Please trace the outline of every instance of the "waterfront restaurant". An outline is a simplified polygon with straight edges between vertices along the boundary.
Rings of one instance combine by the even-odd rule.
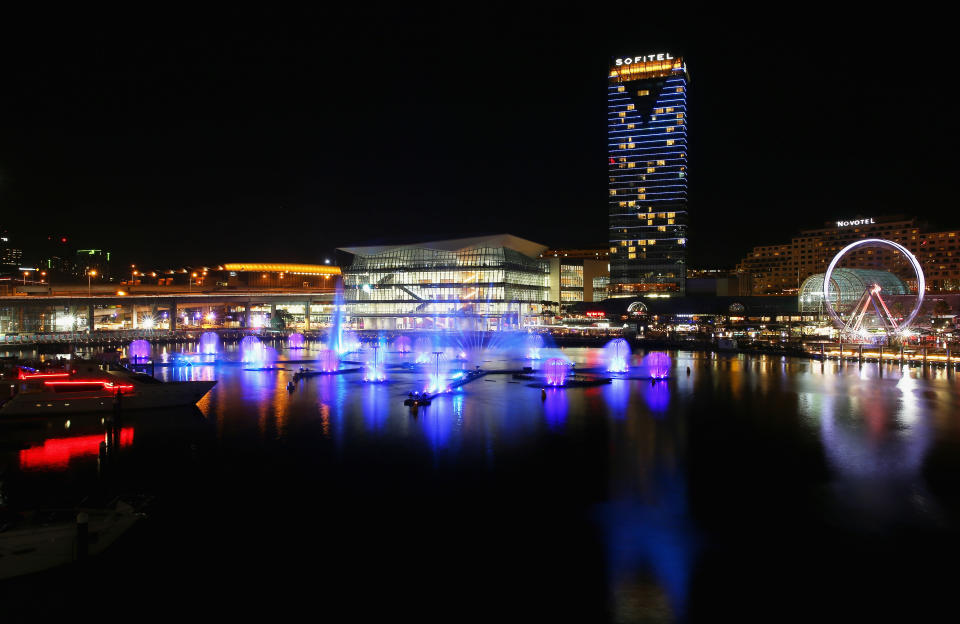
[[[531,324],[542,324],[553,316],[550,299],[550,268],[548,262],[540,259],[547,246],[507,234],[424,242],[402,245],[346,247],[339,250],[353,255],[352,263],[342,268],[346,311],[353,329],[402,330],[427,329],[478,331],[514,330]]]

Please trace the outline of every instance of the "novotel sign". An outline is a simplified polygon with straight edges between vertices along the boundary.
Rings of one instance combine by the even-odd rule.
[[[875,224],[874,218],[865,218],[861,219],[846,221],[837,221],[836,224],[837,227],[859,226],[862,225]]]
[[[640,56],[621,58],[617,58],[615,61],[616,66],[629,65],[636,63],[670,60],[673,60],[672,54],[666,53],[658,53],[656,54],[651,54]]]

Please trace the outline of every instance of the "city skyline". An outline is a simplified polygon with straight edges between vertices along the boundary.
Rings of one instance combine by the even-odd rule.
[[[823,53],[811,49],[804,33],[643,27],[518,23],[499,30],[497,46],[487,45],[485,22],[455,28],[425,22],[397,25],[380,20],[321,37],[311,25],[268,27],[260,34],[240,27],[228,37],[185,26],[171,39],[158,26],[124,34],[104,30],[100,46],[79,46],[76,33],[53,30],[11,69],[0,118],[0,202],[3,226],[18,240],[66,233],[82,247],[111,248],[122,261],[162,265],[211,264],[229,259],[322,261],[336,246],[472,236],[507,230],[554,247],[603,248],[607,240],[607,159],[600,74],[619,53],[669,50],[692,61],[690,114],[696,119],[691,164],[688,267],[733,267],[756,243],[756,228],[790,231],[856,215],[910,213],[943,228],[957,226],[951,211],[954,120],[937,115],[937,137],[926,121],[953,98],[953,85],[938,78],[937,58],[948,49],[933,36],[918,53],[892,54],[883,32],[851,34],[840,27],[820,31]],[[168,222],[178,223],[182,231],[152,236]],[[170,251],[174,236],[192,243],[189,249]]]

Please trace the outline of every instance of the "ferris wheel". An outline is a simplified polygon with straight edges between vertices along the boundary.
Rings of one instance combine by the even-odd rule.
[[[835,326],[845,333],[857,333],[862,330],[864,318],[868,310],[872,307],[877,317],[888,334],[899,334],[906,330],[920,311],[925,293],[925,278],[919,262],[911,252],[899,243],[884,239],[863,239],[850,244],[839,251],[830,263],[824,275],[823,284],[823,303]],[[910,313],[898,323],[891,313],[881,295],[881,286],[875,283],[869,284],[846,320],[839,315],[830,300],[829,292],[832,273],[841,259],[854,249],[859,247],[881,247],[891,249],[901,254],[909,263],[914,271],[917,283],[917,298]]]

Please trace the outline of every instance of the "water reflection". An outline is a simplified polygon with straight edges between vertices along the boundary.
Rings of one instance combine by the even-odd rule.
[[[602,564],[581,559],[562,573],[604,578],[615,616],[622,620],[684,617],[699,598],[691,579],[701,570],[705,543],[740,546],[723,516],[783,519],[771,510],[781,497],[792,514],[801,503],[818,530],[873,531],[882,535],[906,524],[928,527],[947,526],[941,498],[960,505],[960,495],[931,491],[923,471],[934,449],[960,441],[956,379],[942,371],[907,368],[805,361],[763,356],[673,353],[672,379],[660,382],[622,378],[594,388],[533,389],[504,375],[490,375],[440,397],[414,413],[402,403],[407,392],[428,383],[429,367],[400,367],[411,355],[384,353],[388,384],[362,384],[360,372],[307,377],[286,388],[296,370],[250,371],[235,363],[237,345],[225,345],[217,365],[161,366],[155,373],[165,380],[218,380],[218,384],[187,420],[165,413],[125,423],[114,440],[123,457],[135,458],[122,474],[133,483],[163,483],[170,473],[196,471],[197,457],[241,457],[256,470],[274,471],[272,484],[299,480],[297,492],[318,490],[314,476],[335,474],[352,496],[384,495],[380,487],[423,500],[479,493],[502,514],[542,487],[551,491],[536,503],[565,522],[580,516],[594,520],[602,544]],[[106,430],[97,419],[82,425],[78,418],[67,430],[62,420],[23,430],[5,430],[0,458],[17,491],[68,491],[97,477],[97,458]],[[566,349],[562,353],[579,369],[605,365],[600,350]],[[491,354],[483,365],[507,370],[524,364]],[[531,541],[555,539],[545,531],[524,538]],[[822,478],[807,475],[810,466],[821,466]],[[205,470],[219,475],[217,458]],[[430,495],[415,489],[427,479]],[[641,354],[632,354],[631,367],[638,365]],[[709,577],[705,585],[725,580]],[[280,362],[293,356],[281,351]]]
[[[546,390],[543,400],[545,422],[547,426],[551,431],[560,432],[565,428],[568,414],[569,403],[566,389],[558,388],[550,388]]]

